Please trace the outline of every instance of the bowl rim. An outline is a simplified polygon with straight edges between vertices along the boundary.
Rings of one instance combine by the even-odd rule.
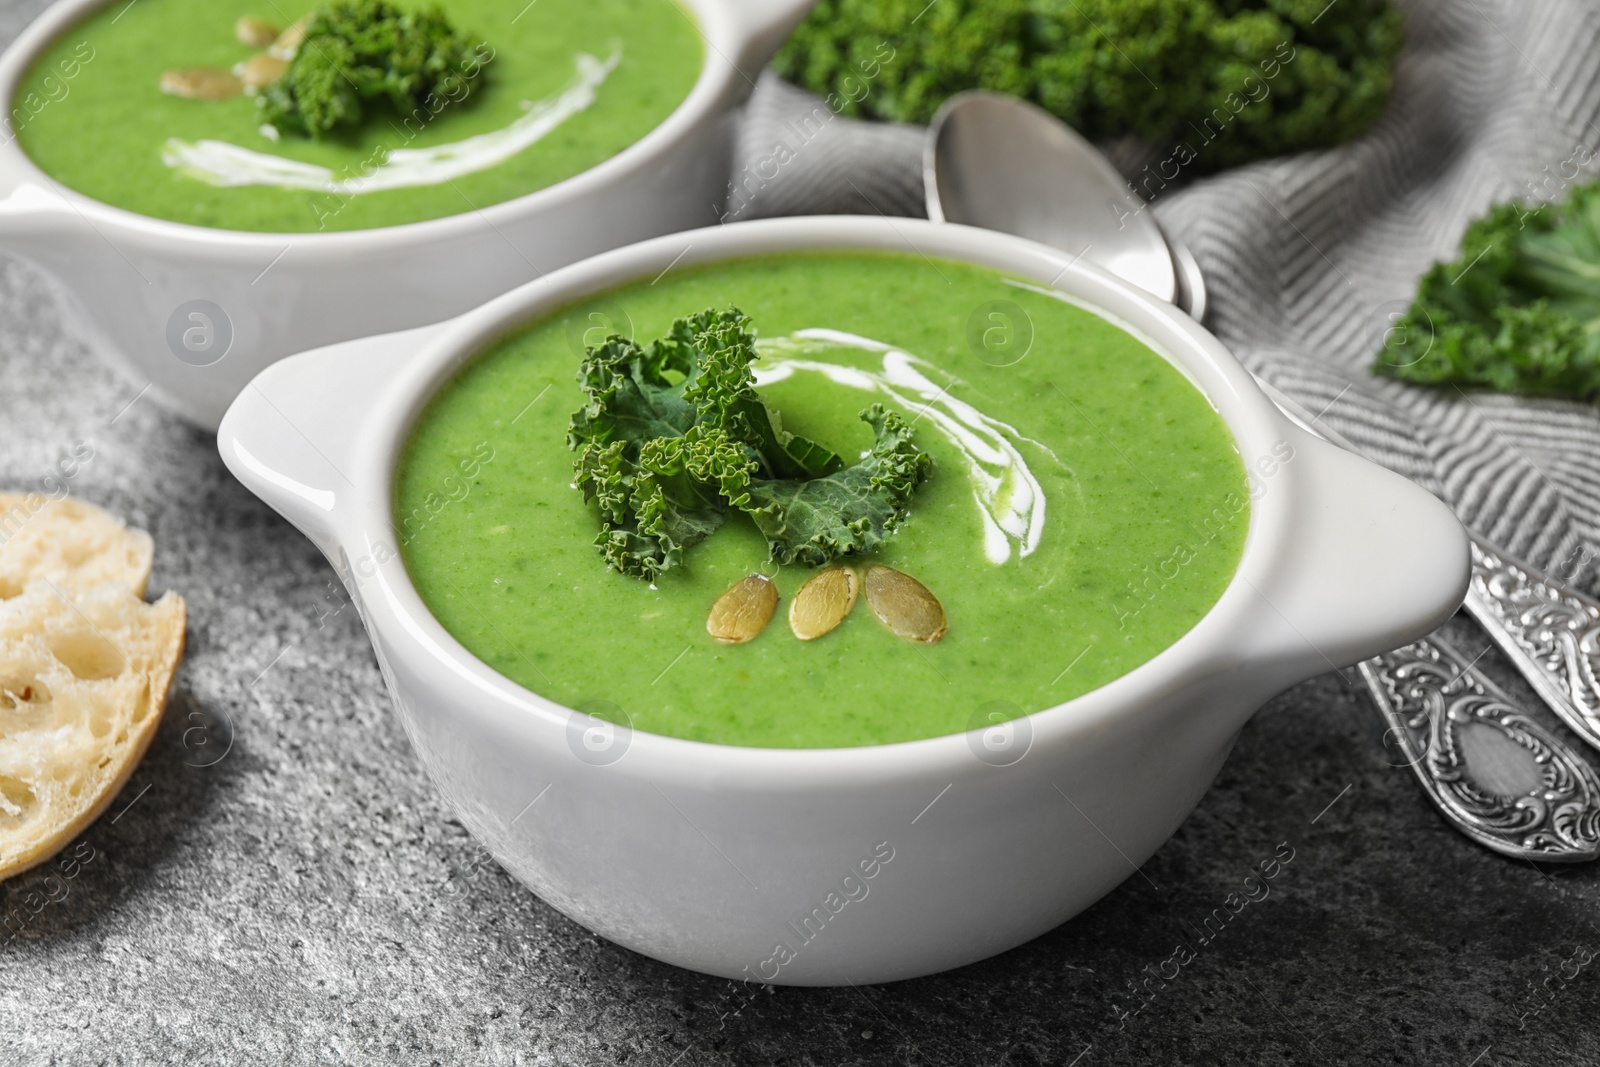
[[[470,237],[487,223],[492,232],[522,215],[550,211],[583,200],[630,173],[637,172],[677,144],[696,125],[715,113],[736,79],[749,80],[735,61],[748,37],[729,12],[740,0],[666,0],[689,20],[699,35],[703,51],[700,72],[689,92],[665,118],[643,136],[593,166],[550,185],[496,203],[430,219],[343,231],[260,231],[238,230],[156,218],[91,197],[49,175],[22,149],[21,138],[10,122],[22,82],[42,52],[98,11],[128,0],[56,0],[27,25],[0,55],[0,129],[10,136],[0,143],[0,163],[16,170],[23,180],[50,189],[77,214],[153,240],[218,245],[250,250],[291,244],[302,251],[343,257],[368,244],[374,252],[396,245]]]
[[[350,459],[352,492],[334,522],[342,571],[357,590],[377,644],[407,641],[405,652],[426,656],[454,683],[485,699],[454,701],[454,712],[507,717],[512,727],[564,730],[578,713],[509,679],[478,659],[445,629],[418,595],[394,541],[394,478],[412,427],[443,384],[498,340],[572,303],[657,275],[676,264],[695,265],[772,254],[819,250],[896,251],[968,262],[1041,283],[1142,340],[1186,376],[1220,414],[1246,467],[1276,443],[1303,439],[1221,342],[1175,307],[1059,250],[1017,237],[959,225],[883,217],[825,216],[759,220],[667,235],[591,257],[513,290],[427,333],[420,350],[396,371],[361,420]],[[1194,626],[1151,658],[1094,690],[1027,715],[1033,750],[1058,746],[1158,705],[1197,682],[1248,659],[1236,647],[1241,624],[1262,614],[1260,588],[1270,588],[1293,526],[1294,492],[1270,491],[1250,500],[1249,528],[1240,560],[1227,587]],[[764,748],[697,741],[632,729],[625,757],[612,766],[657,780],[702,781],[706,772],[757,789],[784,788],[799,781],[858,784],[868,770],[885,783],[934,771],[949,774],[998,770],[973,757],[968,731],[907,741],[843,748]],[[358,582],[349,563],[366,556],[376,564],[373,574]],[[1285,463],[1277,478],[1298,478],[1295,463]]]

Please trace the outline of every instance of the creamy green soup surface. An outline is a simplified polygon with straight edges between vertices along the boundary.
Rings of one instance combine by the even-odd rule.
[[[445,628],[493,669],[566,707],[620,709],[636,729],[695,740],[762,747],[848,747],[940,736],[1056,705],[1125,674],[1176,641],[1210,609],[1233,576],[1247,531],[1249,492],[1243,463],[1221,418],[1179,371],[1130,334],[1087,311],[983,268],[914,256],[846,252],[786,255],[684,269],[568,309],[502,341],[449,381],[420,418],[397,470],[396,529],[414,586]],[[871,443],[857,412],[876,400],[916,421],[916,443],[935,461],[906,522],[872,557],[922,580],[945,605],[950,630],[938,644],[915,644],[890,634],[862,601],[840,627],[814,642],[796,640],[786,623],[787,602],[814,570],[770,564],[765,542],[747,518],[737,515],[652,584],[608,570],[595,548],[597,513],[574,488],[566,425],[582,398],[574,377],[583,349],[615,325],[645,344],[685,313],[735,304],[759,330],[758,386],[788,428],[852,457]],[[709,607],[730,584],[756,571],[772,575],[783,598],[773,622],[749,644],[720,646],[705,631]]]
[[[342,231],[402,224],[470,212],[553,185],[615,156],[654,129],[687,97],[703,66],[702,44],[695,24],[675,0],[441,0],[451,24],[484,40],[494,52],[471,99],[433,115],[404,115],[380,105],[358,131],[318,140],[286,134],[274,141],[265,135],[253,96],[202,102],[161,93],[162,73],[181,68],[234,66],[259,51],[236,41],[233,26],[242,15],[260,16],[282,26],[311,10],[308,0],[115,0],[64,33],[40,55],[9,103],[13,128],[28,156],[56,182],[108,204],[157,218],[215,228],[267,232]],[[466,155],[485,166],[462,174],[459,143],[478,138]],[[407,11],[423,6],[423,0],[396,0]]]

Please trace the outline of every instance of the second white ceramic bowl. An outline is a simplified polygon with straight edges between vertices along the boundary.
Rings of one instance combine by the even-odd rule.
[[[580,175],[519,198],[459,215],[401,226],[339,233],[267,234],[204,228],[149,218],[92,199],[54,182],[24,154],[7,121],[0,118],[0,249],[33,261],[60,282],[73,314],[95,345],[171,410],[206,428],[215,428],[228,404],[257,372],[277,359],[319,345],[442,320],[551,270],[604,249],[716,221],[729,181],[735,108],[751,91],[758,73],[814,0],[682,0],[705,41],[705,67],[688,97],[659,127],[619,154]],[[50,8],[0,56],[0,117],[14,113],[18,85],[39,53],[108,0],[64,0]]]
[[[224,418],[218,445],[230,470],[317,543],[345,580],[368,628],[397,709],[422,761],[461,817],[513,874],[554,906],[601,935],[661,960],[734,979],[801,984],[878,982],[921,975],[981,959],[1030,939],[1078,913],[1134,872],[1175,830],[1204,794],[1245,721],[1266,698],[1299,680],[1414,640],[1446,619],[1465,595],[1468,561],[1465,533],[1446,506],[1405,479],[1306,434],[1287,420],[1218,341],[1177,309],[1048,247],[989,231],[906,220],[810,218],[749,223],[655,239],[575,264],[443,325],[343,344],[280,362],[255,379]],[[396,463],[415,418],[450,375],[506,332],[583,298],[680,266],[807,249],[893,250],[972,262],[1045,286],[1133,331],[1183,371],[1219,410],[1252,470],[1277,457],[1255,500],[1239,572],[1210,613],[1157,657],[1102,688],[998,730],[856,749],[774,750],[712,745],[607,727],[514,684],[469,654],[427,611],[395,551],[393,504]]]

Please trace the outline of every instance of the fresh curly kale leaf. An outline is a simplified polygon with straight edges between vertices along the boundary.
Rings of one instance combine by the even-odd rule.
[[[639,445],[655,437],[683,435],[695,423],[696,409],[683,398],[684,382],[694,371],[693,348],[657,341],[647,348],[614,334],[597,346],[589,347],[579,369],[579,381],[587,404],[572,416],[568,443],[597,440],[609,443],[619,440]]]
[[[875,430],[875,445],[861,461],[850,466],[826,447],[784,431],[778,414],[756,392],[751,365],[757,355],[749,319],[738,310],[708,310],[675,321],[667,335],[643,347],[617,335],[587,350],[577,376],[587,402],[571,416],[567,444],[575,453],[575,485],[597,508],[602,527],[595,543],[609,566],[623,573],[650,579],[682,562],[685,550],[714,533],[734,510],[747,512],[767,537],[773,556],[782,562],[820,562],[872,550],[905,519],[911,497],[932,462],[912,444],[910,428],[896,415],[875,406],[861,415]]]
[[[779,74],[822,95],[842,115],[925,124],[950,95],[980,87],[1031,99],[1096,141],[1113,141],[1131,135],[1161,151],[1184,148],[1171,157],[1195,174],[1256,159],[1342,143],[1361,132],[1378,116],[1388,99],[1402,35],[1400,16],[1381,0],[1183,0],[939,0],[821,0],[773,61]]]
[[[1437,264],[1424,276],[1410,309],[1387,333],[1373,368],[1377,374],[1419,383],[1468,385],[1515,393],[1600,400],[1600,183],[1575,186],[1565,205],[1499,205],[1467,228],[1456,261]]]
[[[695,409],[682,398],[684,377],[693,371],[692,349],[659,342],[645,348],[615,334],[588,350],[577,374],[587,403],[570,417],[568,446],[577,451],[575,485],[598,505],[603,531],[595,543],[611,566],[620,571],[648,578],[681,561],[683,550],[714,532],[726,518],[727,507],[714,488],[689,477],[686,435],[695,428]]]
[[[623,440],[602,447],[591,442],[583,448],[575,465],[579,488],[598,502],[604,528],[596,543],[608,564],[618,571],[649,578],[682,562],[684,550],[714,533],[729,516],[728,494],[740,495],[756,465],[746,451],[716,431],[708,433],[692,426],[684,436],[648,438],[629,461]]]
[[[281,131],[319,138],[337,129],[359,127],[373,101],[387,101],[399,114],[410,116],[423,108],[430,117],[447,104],[459,104],[476,90],[483,67],[493,56],[483,41],[453,29],[439,7],[408,13],[386,0],[339,0],[313,10],[306,31],[282,77],[263,90],[257,101],[264,120]]]
[[[905,516],[911,499],[932,461],[913,444],[911,427],[898,415],[874,404],[859,415],[874,430],[875,442],[869,453],[858,463],[818,478],[755,480],[748,489],[750,504],[744,507],[768,541],[773,556],[779,563],[800,563],[819,566],[839,557],[868,553],[893,532]]]
[[[809,478],[832,473],[843,465],[842,458],[819,444],[783,431],[779,414],[769,409],[756,392],[751,364],[756,355],[748,318],[735,310],[726,313],[709,309],[674,325],[674,336],[681,329],[692,337],[691,344],[699,357],[693,379],[685,388],[684,399],[697,407],[699,424],[718,427],[732,439],[746,443],[756,452],[764,474],[770,477]]]

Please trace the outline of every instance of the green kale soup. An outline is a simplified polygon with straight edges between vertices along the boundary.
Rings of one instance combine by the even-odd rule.
[[[708,742],[765,747],[848,747],[931,738],[1054,706],[1124,675],[1177,640],[1213,606],[1235,573],[1247,532],[1249,490],[1243,462],[1222,419],[1180,371],[1121,328],[1048,292],[974,265],[893,254],[841,252],[781,255],[682,269],[574,306],[498,343],[445,385],[418,420],[397,470],[396,535],[416,590],[444,627],[487,665],[549,699],[660,734]],[[849,463],[876,463],[886,423],[927,459],[900,521],[865,553],[838,560],[863,575],[899,572],[920,582],[942,605],[948,627],[928,641],[907,640],[884,624],[863,595],[842,622],[819,638],[799,640],[788,610],[803,586],[828,568],[776,561],[765,527],[737,507],[671,565],[640,577],[613,569],[596,545],[603,512],[579,490],[573,448],[595,387],[595,352],[627,350],[608,331],[651,342],[684,316],[737,306],[755,330],[754,385],[782,428]],[[759,591],[781,599],[769,624],[745,644],[718,643],[714,606],[756,574]],[[655,418],[670,419],[679,401],[662,390]],[[888,478],[879,472],[856,483],[863,495]],[[789,524],[808,527],[790,500]],[[647,445],[672,447],[703,433]]]
[[[102,202],[155,218],[229,230],[285,233],[354,230],[415,222],[474,211],[553,185],[605,161],[647,135],[687,98],[702,68],[702,45],[696,24],[674,0],[444,0],[439,6],[450,25],[477,45],[460,64],[469,93],[417,93],[415,106],[385,97],[366,104],[360,121],[314,136],[277,130],[249,91],[214,100],[172,94],[185,73],[199,69],[224,79],[250,61],[269,63],[285,50],[242,42],[241,18],[284,26],[314,10],[306,0],[287,5],[255,0],[117,0],[65,31],[42,53],[10,101],[12,125],[25,151],[52,180]],[[392,10],[407,15],[433,6],[423,0],[395,0]]]

